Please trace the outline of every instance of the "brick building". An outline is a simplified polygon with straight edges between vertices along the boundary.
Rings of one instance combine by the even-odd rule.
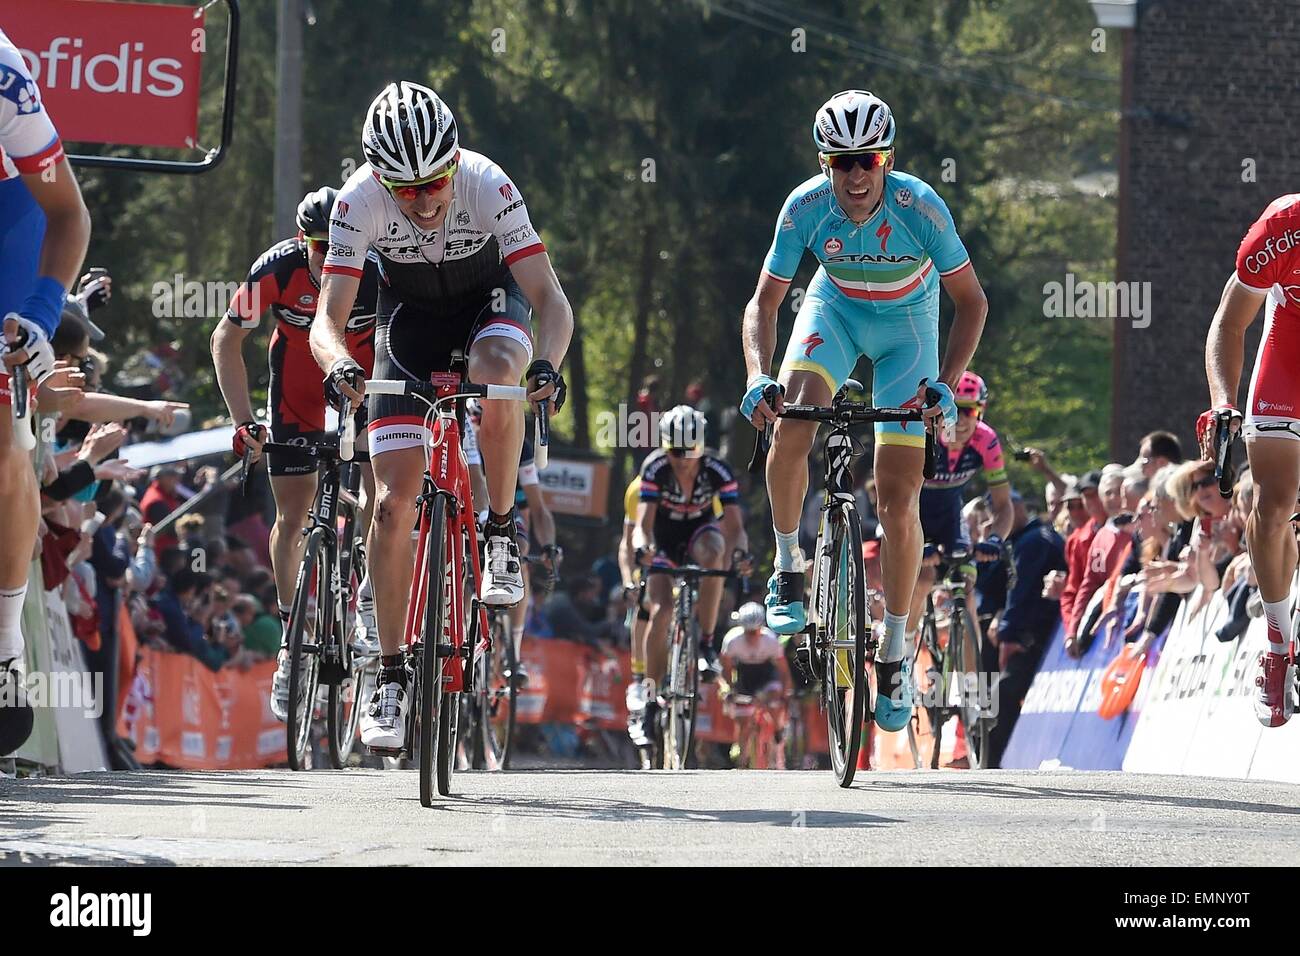
[[[1125,37],[1125,90],[1129,117],[1121,134],[1118,280],[1151,283],[1151,324],[1141,330],[1122,320],[1116,323],[1113,368],[1112,446],[1117,461],[1132,460],[1141,434],[1156,428],[1171,428],[1191,450],[1196,416],[1209,402],[1204,372],[1204,340],[1243,233],[1274,197],[1300,190],[1300,140],[1290,127],[1300,90],[1300,7],[1286,0],[1138,0],[1134,29]],[[1242,380],[1243,403],[1263,319],[1252,328]]]

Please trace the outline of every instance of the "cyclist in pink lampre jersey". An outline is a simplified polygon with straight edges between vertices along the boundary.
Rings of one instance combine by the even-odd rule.
[[[68,290],[79,274],[90,238],[90,218],[59,137],[21,53],[0,30],[0,312],[8,345],[0,372],[0,406],[11,405],[9,369],[25,365],[30,383],[40,383],[53,372],[55,358],[49,341],[61,317]],[[23,691],[24,643],[20,625],[40,513],[39,492],[30,454],[20,446],[9,407],[0,407],[0,524],[5,530],[0,552],[0,702],[11,702],[0,708],[0,757],[18,748],[31,732],[34,716]]]
[[[1267,623],[1268,645],[1257,662],[1255,712],[1263,726],[1274,727],[1284,724],[1294,712],[1296,693],[1296,649],[1291,637],[1291,585],[1297,562],[1297,545],[1290,523],[1300,485],[1300,193],[1275,198],[1250,228],[1238,248],[1235,270],[1226,283],[1207,338],[1206,366],[1211,406],[1196,423],[1203,458],[1213,458],[1217,435],[1224,429],[1242,432],[1256,490],[1246,529],[1247,546],[1259,586]],[[1265,326],[1251,381],[1245,419],[1234,406],[1244,361],[1244,336],[1265,306]]]
[[[919,501],[921,523],[926,545],[926,556],[913,597],[908,629],[909,638],[914,637],[924,610],[925,598],[934,582],[935,545],[942,546],[945,552],[971,549],[970,540],[962,512],[965,501],[964,491],[976,474],[982,471],[988,488],[992,514],[986,533],[974,549],[976,561],[995,561],[1002,557],[1003,540],[1013,527],[1014,511],[1001,445],[995,430],[982,419],[989,399],[987,385],[979,375],[967,370],[959,380],[955,394],[958,416],[952,445],[938,444],[935,478],[924,481]]]

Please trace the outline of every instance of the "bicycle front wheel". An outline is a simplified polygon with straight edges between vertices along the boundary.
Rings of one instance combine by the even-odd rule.
[[[444,721],[444,693],[442,677],[442,659],[438,651],[445,641],[447,616],[445,583],[446,567],[446,504],[441,496],[435,495],[426,506],[431,509],[430,522],[423,565],[417,564],[416,574],[425,573],[425,611],[422,628],[420,664],[419,727],[419,772],[421,805],[431,807],[435,789],[445,795],[446,791],[442,783],[443,771],[438,767],[441,738],[439,727]]]
[[[286,643],[290,657],[290,673],[286,728],[288,760],[292,770],[306,769],[319,679],[320,642],[329,618],[330,598],[328,567],[322,556],[325,528],[313,528],[305,541],[302,562],[299,569]]]
[[[698,695],[698,624],[692,619],[683,626],[679,624],[671,650],[667,724],[664,736],[664,768],[676,770],[685,769],[692,750]]]
[[[830,512],[827,518],[831,538],[829,574],[826,588],[827,604],[820,628],[824,678],[822,682],[823,707],[827,716],[832,768],[840,787],[850,787],[856,770],[864,715],[869,704],[865,660],[867,623],[865,605],[865,575],[862,561],[861,534],[858,515],[852,507]]]

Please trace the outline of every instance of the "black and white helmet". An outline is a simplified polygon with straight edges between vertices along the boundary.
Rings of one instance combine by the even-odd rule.
[[[868,91],[850,90],[838,93],[827,101],[817,112],[813,127],[813,139],[819,151],[828,153],[886,148],[892,146],[895,135],[895,123],[890,109],[884,101]]]
[[[404,81],[390,84],[377,96],[369,107],[362,135],[363,153],[373,169],[388,180],[414,182],[431,177],[456,156],[458,145],[457,127],[452,113],[433,90],[419,84]]]
[[[695,408],[684,404],[673,407],[660,417],[660,446],[665,449],[683,450],[689,458],[699,457],[703,454],[707,424],[705,416]]]
[[[299,230],[307,237],[328,237],[331,212],[337,196],[337,190],[331,187],[321,187],[305,196],[298,206],[296,213],[296,223]]]

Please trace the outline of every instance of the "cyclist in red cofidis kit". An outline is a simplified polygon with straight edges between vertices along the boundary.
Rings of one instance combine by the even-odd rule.
[[[1235,271],[1227,280],[1206,341],[1206,365],[1211,407],[1198,418],[1197,431],[1203,457],[1212,459],[1218,437],[1226,430],[1243,436],[1256,490],[1246,529],[1247,546],[1258,581],[1267,623],[1268,647],[1257,660],[1255,708],[1257,718],[1267,727],[1281,726],[1291,717],[1295,704],[1295,644],[1291,626],[1292,604],[1291,582],[1297,565],[1297,544],[1289,519],[1295,511],[1300,480],[1300,193],[1281,196],[1270,203],[1246,234],[1238,249]],[[1264,306],[1265,326],[1251,379],[1245,416],[1234,406],[1244,362],[1244,336]]]

